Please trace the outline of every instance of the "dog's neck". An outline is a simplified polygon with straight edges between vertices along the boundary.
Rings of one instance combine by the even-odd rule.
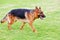
[[[35,10],[33,13],[34,20],[38,18],[38,14]]]

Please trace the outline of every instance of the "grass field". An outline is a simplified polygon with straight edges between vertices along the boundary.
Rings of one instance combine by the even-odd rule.
[[[37,30],[39,32],[37,33],[33,33],[29,25],[27,23],[25,26],[22,31],[21,29],[20,31],[19,26],[22,24],[20,23],[22,22],[18,21],[12,25],[13,30],[8,30],[7,26],[7,22],[6,22],[3,24],[0,23],[0,40],[60,40],[60,0],[0,0],[0,21],[11,9],[20,8],[34,8],[36,6],[40,6],[44,12],[44,13],[46,16],[47,17],[43,20],[39,19],[35,20],[35,22],[33,24]]]

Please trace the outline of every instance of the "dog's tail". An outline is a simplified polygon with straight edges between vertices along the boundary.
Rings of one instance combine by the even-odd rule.
[[[4,23],[7,19],[6,16],[7,18],[7,14],[1,21],[0,19],[0,23]]]

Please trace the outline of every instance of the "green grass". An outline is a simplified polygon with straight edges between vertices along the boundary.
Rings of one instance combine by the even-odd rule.
[[[27,23],[25,26],[22,31],[21,29],[20,31],[19,27],[21,24],[22,23],[18,21],[12,25],[13,30],[8,30],[7,26],[7,22],[6,22],[3,24],[0,23],[0,40],[60,40],[60,0],[0,0],[0,21],[3,17],[4,16],[12,9],[19,8],[34,8],[36,6],[41,6],[42,10],[43,10],[45,15],[46,15],[46,18],[43,20],[39,19],[35,20],[35,22],[33,24],[37,30],[39,32],[37,34],[32,32],[32,31],[29,25]]]

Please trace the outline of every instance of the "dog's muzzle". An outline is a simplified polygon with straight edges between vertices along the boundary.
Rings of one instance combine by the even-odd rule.
[[[40,19],[42,19],[46,17],[45,15],[40,15]]]

